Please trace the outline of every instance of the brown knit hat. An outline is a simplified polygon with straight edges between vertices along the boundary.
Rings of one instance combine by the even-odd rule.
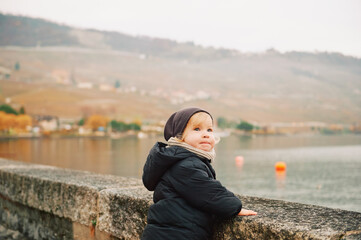
[[[200,108],[193,107],[191,108],[186,108],[172,114],[168,120],[167,121],[164,130],[164,137],[167,142],[169,138],[179,136],[177,135],[182,134],[190,118],[196,113],[200,112],[204,112],[206,113],[213,119],[210,113]]]

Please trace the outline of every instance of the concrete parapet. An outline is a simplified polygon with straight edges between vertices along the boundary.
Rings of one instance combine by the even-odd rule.
[[[34,239],[139,239],[146,223],[147,210],[152,202],[152,194],[145,189],[139,179],[97,174],[88,172],[72,170],[0,159],[0,239],[19,239],[27,238]],[[241,217],[217,223],[214,239],[361,239],[361,213],[283,201],[252,197],[240,196],[245,206],[258,212],[257,216]]]

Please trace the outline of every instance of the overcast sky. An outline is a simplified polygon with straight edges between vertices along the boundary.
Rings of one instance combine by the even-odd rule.
[[[51,0],[0,0],[0,11],[4,13],[19,14],[34,17],[38,17],[81,28],[93,28],[101,30],[111,30],[133,35],[142,35],[172,39],[182,42],[187,41],[192,41],[199,45],[239,49],[243,52],[259,52],[270,48],[274,48],[282,52],[292,50],[313,52],[317,51],[340,52],[346,55],[361,57],[361,0],[227,0],[223,1],[215,0],[66,0],[59,1]]]

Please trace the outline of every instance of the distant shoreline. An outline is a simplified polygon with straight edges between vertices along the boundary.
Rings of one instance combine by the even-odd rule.
[[[119,139],[123,139],[129,137],[136,137],[140,139],[145,138],[157,136],[163,136],[159,133],[149,133],[151,134],[140,132],[136,133],[135,131],[130,133],[122,133],[115,135],[98,135],[92,134],[94,135],[62,135],[58,134],[48,135],[20,135],[18,136],[14,135],[12,136],[0,135],[0,141],[12,140],[25,139],[48,139],[71,138],[85,138],[102,139],[106,139],[108,138],[114,140]],[[332,136],[353,135],[360,135],[360,133],[354,133],[350,132],[346,133],[303,133],[284,134],[280,133],[270,134],[257,134],[247,133],[233,132],[225,136],[221,135],[220,137],[223,138],[232,135],[247,137],[270,136],[282,136],[286,137],[295,136]]]

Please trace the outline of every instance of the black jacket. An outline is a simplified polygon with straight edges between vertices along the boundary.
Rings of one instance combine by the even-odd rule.
[[[143,172],[143,183],[147,189],[154,192],[153,198],[154,204],[149,208],[147,224],[142,236],[143,240],[150,239],[211,239],[213,222],[215,217],[222,218],[228,218],[236,215],[242,209],[242,204],[239,198],[222,186],[220,182],[215,179],[215,172],[207,159],[202,158],[191,152],[181,147],[176,146],[166,147],[166,144],[158,142],[151,150],[144,167]]]

